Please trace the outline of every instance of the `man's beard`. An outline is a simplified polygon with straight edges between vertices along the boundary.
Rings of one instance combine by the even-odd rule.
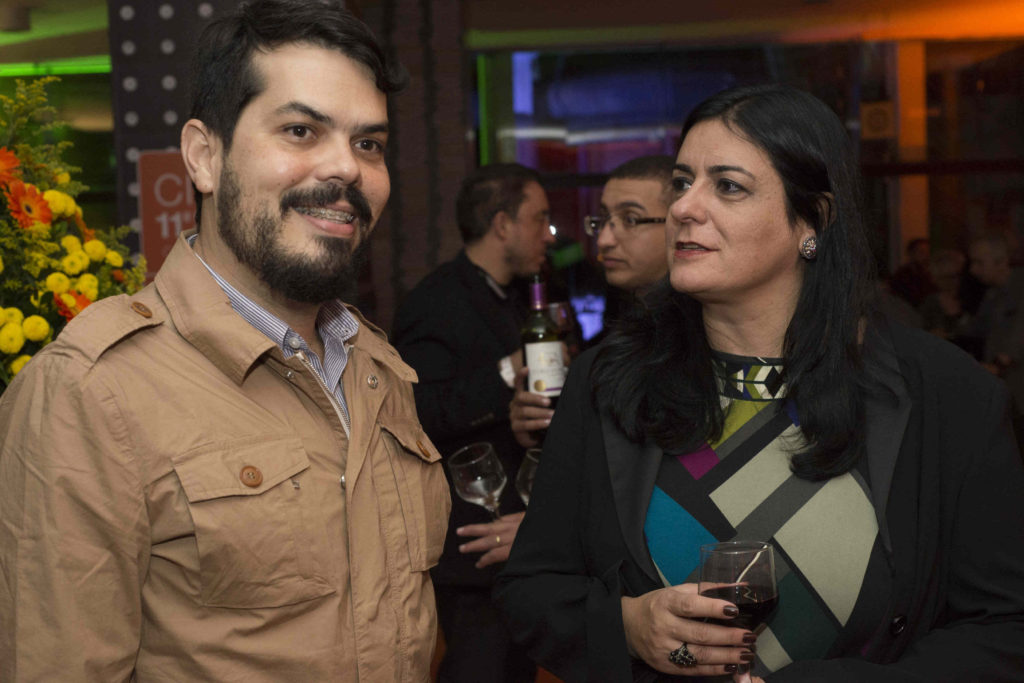
[[[328,183],[304,190],[294,189],[282,195],[279,217],[261,208],[249,216],[243,212],[241,190],[234,169],[227,165],[223,168],[217,199],[220,236],[241,264],[248,267],[273,291],[290,300],[303,303],[321,303],[335,299],[351,300],[358,273],[365,260],[372,215],[368,202],[360,190],[352,186]],[[349,239],[316,235],[311,238],[318,245],[314,253],[289,253],[279,244],[287,212],[298,207],[324,207],[343,199],[349,203],[355,216],[355,234]],[[359,240],[356,249],[351,248],[353,240]]]

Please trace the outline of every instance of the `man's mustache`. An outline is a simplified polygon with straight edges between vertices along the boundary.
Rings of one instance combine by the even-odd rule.
[[[291,209],[298,207],[312,207],[323,208],[343,200],[351,205],[353,213],[361,228],[369,228],[372,220],[372,212],[368,201],[363,193],[356,187],[352,185],[343,185],[336,183],[324,183],[308,189],[294,189],[285,193],[280,201],[282,217]]]

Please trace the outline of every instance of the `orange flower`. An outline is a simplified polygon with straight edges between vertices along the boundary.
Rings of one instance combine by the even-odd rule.
[[[86,307],[92,303],[86,296],[74,290],[70,290],[63,294],[53,294],[59,315],[69,321],[79,313]]]
[[[9,184],[5,193],[7,198],[12,217],[16,219],[23,228],[31,228],[37,223],[48,225],[52,222],[52,212],[43,196],[35,186],[24,183],[18,180],[14,180]]]
[[[15,180],[15,177],[12,172],[20,165],[20,161],[15,154],[5,147],[0,147],[0,184],[8,184]]]
[[[111,276],[113,280],[119,283],[124,283],[124,272],[120,269],[112,269],[111,272]]]

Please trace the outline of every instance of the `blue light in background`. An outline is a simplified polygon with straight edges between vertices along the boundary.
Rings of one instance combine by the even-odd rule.
[[[512,57],[512,75],[513,109],[515,114],[530,116],[534,115],[534,95],[533,91],[534,71],[534,64],[538,57],[539,52],[513,52]]]

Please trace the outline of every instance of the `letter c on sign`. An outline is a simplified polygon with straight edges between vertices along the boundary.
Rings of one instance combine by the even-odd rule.
[[[171,173],[165,173],[158,177],[155,184],[155,195],[159,204],[164,207],[171,207],[179,205],[183,201],[182,184],[182,180],[178,175]],[[166,189],[167,182],[173,184],[172,188]]]

